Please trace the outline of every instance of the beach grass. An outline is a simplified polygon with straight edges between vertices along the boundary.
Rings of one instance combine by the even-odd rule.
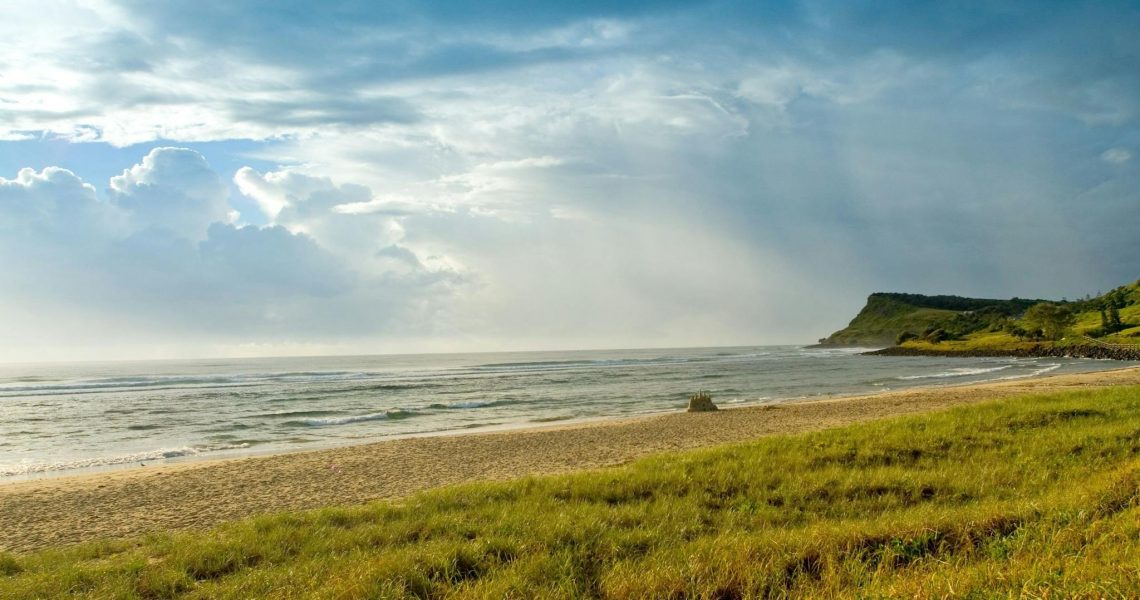
[[[766,437],[753,442],[648,457],[623,467],[435,489],[401,501],[262,516],[199,532],[170,533],[21,554],[0,554],[0,598],[67,598],[598,598],[939,597],[1122,598],[1140,596],[1140,385],[1025,396],[919,416],[892,419],[805,434]]]
[[[1003,331],[996,332],[978,332],[959,340],[947,340],[936,343],[920,339],[909,340],[903,343],[903,347],[932,351],[942,351],[967,352],[983,350],[988,351],[1009,351],[1028,350],[1038,346],[1039,342],[1034,342],[1021,340]]]

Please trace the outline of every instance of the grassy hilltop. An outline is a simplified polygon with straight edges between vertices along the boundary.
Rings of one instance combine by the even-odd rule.
[[[1022,397],[945,412],[644,459],[626,467],[434,490],[403,501],[266,516],[195,533],[169,534],[20,555],[0,554],[0,597],[13,600],[37,598],[767,598],[939,597],[1124,598],[1140,594],[1140,386]]]
[[[1098,296],[1072,301],[1029,300],[1016,298],[1004,300],[875,292],[847,327],[820,341],[822,345],[900,346],[917,350],[927,349],[943,352],[987,350],[1021,351],[1100,342],[1104,344],[1140,344],[1140,280]],[[1040,318],[1044,307],[1053,311],[1058,322],[1054,328]]]

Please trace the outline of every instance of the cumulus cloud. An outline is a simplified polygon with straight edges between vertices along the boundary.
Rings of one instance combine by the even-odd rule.
[[[229,221],[231,210],[227,201],[228,191],[221,179],[209,166],[201,154],[189,149],[162,147],[151,150],[142,161],[110,180],[110,195],[113,202],[130,213],[140,227],[154,227],[163,228],[190,239],[205,238],[207,228],[213,223]]]
[[[112,178],[104,201],[93,186],[64,168],[22,169],[13,180],[0,179],[0,258],[6,282],[0,297],[0,314],[10,321],[19,313],[58,310],[87,316],[68,333],[55,331],[64,340],[118,330],[120,334],[158,343],[169,335],[184,336],[188,343],[205,340],[254,343],[316,337],[331,339],[367,337],[418,327],[403,317],[411,312],[425,317],[463,281],[451,270],[425,266],[411,249],[396,245],[402,234],[389,217],[343,215],[332,210],[340,203],[372,198],[364,187],[336,185],[326,178],[273,174],[246,179],[260,181],[266,194],[274,185],[284,200],[275,217],[282,222],[261,227],[231,223],[226,188],[197,151],[158,147],[121,175]],[[35,339],[36,330],[15,325],[10,339]],[[349,235],[356,226],[377,235]]]
[[[95,187],[84,182],[71,171],[56,167],[49,167],[38,172],[30,168],[21,169],[13,181],[0,177],[0,230],[10,236],[33,233],[41,234],[51,231],[65,231],[69,233],[82,233],[84,229],[96,229],[110,217],[111,208],[97,201]]]
[[[294,232],[311,235],[323,241],[326,246],[366,268],[372,256],[381,248],[399,242],[403,234],[399,219],[424,209],[399,200],[388,200],[376,197],[368,187],[353,183],[337,184],[330,177],[309,175],[292,170],[271,171],[263,174],[247,167],[238,170],[233,180],[242,193],[254,199],[271,222]]]

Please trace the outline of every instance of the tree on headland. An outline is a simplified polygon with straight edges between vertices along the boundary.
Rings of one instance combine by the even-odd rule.
[[[1055,341],[1061,339],[1066,331],[1076,322],[1076,317],[1067,307],[1053,303],[1043,302],[1031,306],[1026,312],[1022,320],[1027,330],[1031,332],[1039,332],[1041,336]]]
[[[1114,331],[1118,331],[1124,328],[1118,308],[1115,306],[1111,306],[1108,311],[1107,321],[1108,327]]]

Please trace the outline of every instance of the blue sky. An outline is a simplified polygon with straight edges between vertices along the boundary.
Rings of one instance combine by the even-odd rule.
[[[870,291],[903,291],[1008,297],[1077,297],[1140,277],[1140,8],[1135,3],[629,2],[188,2],[14,0],[0,25],[0,318],[10,326],[0,360],[570,348],[809,342],[844,325]]]

